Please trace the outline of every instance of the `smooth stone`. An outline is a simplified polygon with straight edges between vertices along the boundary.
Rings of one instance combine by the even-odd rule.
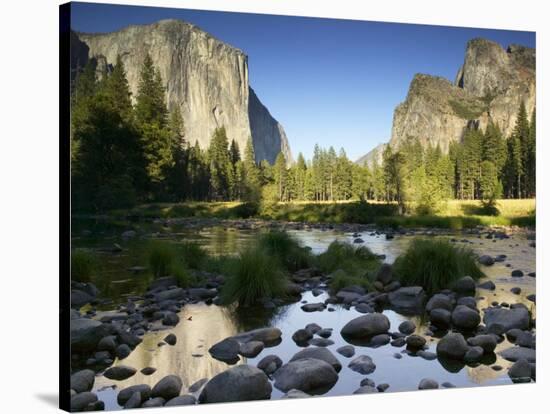
[[[147,408],[162,407],[166,401],[164,398],[160,397],[156,397],[146,401],[142,404],[142,408]]]
[[[373,361],[369,356],[365,355],[361,355],[353,359],[348,365],[349,368],[354,371],[364,375],[368,375],[375,371],[376,367],[375,363]]]
[[[380,282],[384,285],[384,286],[389,284],[393,279],[392,270],[392,266],[389,264],[385,263],[380,266],[380,267],[374,279]]]
[[[374,387],[376,386],[375,382],[373,380],[369,378],[365,378],[361,380],[360,385],[361,387],[365,386],[369,386]]]
[[[229,337],[213,345],[208,351],[211,355],[214,358],[224,362],[234,363],[239,360],[238,355],[240,351],[240,344],[235,338]]]
[[[464,357],[464,361],[467,363],[473,363],[477,362],[481,360],[484,354],[484,351],[482,347],[478,346],[474,346],[469,348]]]
[[[323,311],[326,307],[325,303],[321,302],[319,303],[309,303],[301,306],[301,309],[305,312],[319,312]]]
[[[306,358],[287,363],[277,370],[274,375],[275,381],[274,386],[281,391],[286,392],[292,389],[297,389],[306,392],[310,391],[315,392],[316,390],[330,388],[335,384],[338,379],[338,374],[330,364],[322,360],[310,358]]]
[[[321,337],[327,339],[325,338],[329,338],[332,334],[333,330],[330,328],[326,328],[319,330],[316,334]]]
[[[205,384],[209,381],[208,380],[207,378],[202,378],[194,383],[190,386],[189,386],[188,390],[190,393],[194,393],[200,390],[203,386]]]
[[[123,365],[114,366],[109,368],[104,372],[104,376],[109,379],[121,381],[127,379],[131,377],[136,373],[136,369],[128,366]]]
[[[436,293],[429,299],[426,305],[426,312],[430,312],[436,309],[444,309],[450,312],[453,308],[454,304],[452,299],[447,295],[440,293]]]
[[[121,390],[117,396],[117,402],[120,406],[124,406],[129,399],[131,398],[134,393],[138,392],[141,396],[142,402],[143,402],[149,398],[151,394],[151,390],[150,386],[145,384],[140,384],[142,385],[137,385],[131,386]]]
[[[493,281],[490,280],[479,284],[478,283],[478,288],[494,291],[496,288],[496,286]]]
[[[251,341],[240,345],[240,350],[239,352],[243,357],[252,358],[256,357],[264,348],[264,343],[259,341]]]
[[[408,287],[403,287],[388,293],[388,300],[391,307],[395,310],[401,313],[412,314],[416,314],[423,311],[426,300],[426,294],[421,286],[410,286]]]
[[[379,391],[374,387],[369,385],[365,385],[354,391],[353,394],[365,394],[378,393]]]
[[[297,353],[291,358],[289,362],[291,362],[302,359],[307,359],[309,358],[314,359],[318,359],[328,363],[338,372],[342,369],[342,365],[329,349],[323,348],[315,347],[317,348],[307,348],[302,350]]]
[[[523,271],[516,269],[511,272],[511,276],[514,277],[523,277],[524,275]]]
[[[494,261],[493,257],[492,257],[488,255],[481,255],[478,260],[480,264],[487,266],[491,266],[493,265],[495,261]]]
[[[309,331],[305,329],[298,329],[292,336],[293,341],[297,343],[298,344],[303,344],[310,340],[313,336],[313,334]]]
[[[495,307],[492,307],[485,310],[484,313],[483,321],[488,329],[490,330],[492,325],[498,324],[502,329],[502,333],[506,332],[514,328],[525,330],[529,329],[530,319],[529,313],[527,309],[523,307],[519,307],[512,309],[507,309]]]
[[[77,372],[71,375],[70,381],[71,385],[71,389],[77,393],[81,393],[92,390],[95,380],[95,372],[89,369],[85,369]]]
[[[440,387],[439,386],[438,382],[432,379],[426,378],[425,378],[421,380],[418,386],[418,389],[421,390],[433,389],[437,389]]]
[[[142,398],[141,393],[138,391],[133,393],[129,400],[124,404],[124,409],[131,409],[138,408],[141,406],[142,402]]]
[[[514,383],[524,383],[531,382],[531,364],[525,359],[519,359],[509,368],[508,373],[509,377],[511,378]]]
[[[120,359],[124,359],[129,356],[132,350],[131,349],[127,344],[122,344],[118,346],[115,351],[116,356]]]
[[[513,346],[502,351],[498,353],[505,359],[512,362],[515,362],[521,359],[525,359],[529,362],[536,362],[536,351],[531,348],[522,347],[518,346]]]
[[[196,399],[194,396],[190,395],[182,395],[184,396],[179,396],[172,399],[166,402],[165,407],[180,406],[191,405],[195,405],[196,403]]]
[[[267,375],[271,375],[278,369],[282,366],[282,360],[278,356],[274,355],[267,355],[258,362],[257,367],[263,371]],[[322,348],[315,348],[318,349],[324,349]]]
[[[156,383],[151,392],[151,398],[161,397],[165,400],[169,400],[176,397],[180,395],[180,393],[182,386],[182,381],[180,377],[176,375],[170,375],[166,376]]]
[[[473,346],[477,346],[482,348],[485,354],[493,353],[497,345],[497,340],[495,335],[489,334],[484,334],[480,335],[477,335],[468,339],[467,341],[469,345]]]
[[[334,341],[330,339],[322,338],[312,338],[308,343],[313,346],[320,347],[326,347],[334,344]]]
[[[109,333],[109,326],[98,321],[86,318],[76,318],[70,320],[70,343],[72,352],[86,352],[95,350],[99,341]]]
[[[110,335],[105,337],[100,340],[97,346],[97,350],[100,351],[105,351],[114,352],[117,346],[116,340],[115,336]]]
[[[318,331],[322,330],[322,327],[315,323],[311,323],[305,326],[305,330],[309,332],[313,335],[317,333]]]
[[[144,367],[140,372],[144,375],[148,376],[153,374],[157,369],[153,367]]]
[[[164,338],[164,341],[168,344],[173,346],[174,345],[177,343],[177,338],[175,334],[171,333]]]
[[[416,325],[411,321],[403,321],[398,327],[399,332],[400,332],[406,335],[409,335],[415,332],[416,328]]]
[[[470,276],[464,276],[455,282],[453,289],[456,292],[460,294],[468,295],[475,294],[476,286],[474,279]]]
[[[441,308],[435,308],[430,313],[430,321],[433,325],[439,329],[447,329],[451,324],[451,320],[452,318],[451,313],[449,310]]]
[[[452,322],[455,327],[466,330],[472,330],[476,328],[479,324],[481,322],[481,318],[478,312],[465,305],[458,305],[453,311],[451,315]]]
[[[436,352],[439,357],[462,361],[465,355],[469,348],[467,343],[462,334],[458,333],[451,332],[446,334],[443,338],[441,338],[436,347]]]
[[[429,351],[421,350],[416,353],[416,355],[417,355],[424,359],[429,361],[437,359],[437,354]]]
[[[390,327],[389,319],[383,314],[379,313],[372,313],[352,319],[342,328],[341,332],[342,336],[347,336],[351,338],[358,338],[371,337],[378,334],[387,333]]]
[[[336,352],[343,356],[347,358],[349,358],[355,355],[355,348],[351,345],[346,345],[336,349]]]
[[[521,288],[519,287],[512,287],[510,290],[511,293],[518,295],[521,293]]]
[[[417,335],[411,335],[406,338],[406,342],[407,346],[414,349],[418,349],[422,348],[426,344],[426,340],[424,337]]]
[[[71,404],[71,411],[82,411],[87,410],[88,407],[98,401],[98,398],[96,394],[92,392],[82,392],[75,395],[71,397],[70,406]]]
[[[233,336],[232,338],[239,342],[244,343],[242,342],[258,341],[262,342],[267,346],[271,343],[278,341],[282,337],[282,332],[280,329],[272,327],[267,327],[265,328],[260,328],[249,331]]]
[[[255,367],[249,365],[243,364],[231,368],[218,374],[206,383],[199,397],[199,403],[235,402],[239,401],[262,400],[269,399],[272,391],[272,387],[265,373],[261,370]]]

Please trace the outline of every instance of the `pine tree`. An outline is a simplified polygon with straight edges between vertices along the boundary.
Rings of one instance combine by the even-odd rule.
[[[255,154],[252,139],[250,136],[245,147],[243,165],[244,183],[244,199],[250,202],[258,202],[261,194],[260,187],[261,189],[261,183],[260,172],[255,160]]]
[[[105,77],[97,87],[91,83],[91,71],[87,72],[87,76],[80,78],[86,85],[75,85],[75,91],[79,94],[75,98],[76,116],[72,119],[74,140],[78,143],[78,150],[73,161],[72,195],[74,209],[103,210],[111,208],[130,206],[137,201],[136,187],[144,173],[144,165],[141,155],[141,149],[137,132],[127,112],[127,106],[118,100],[129,99],[130,94],[123,66],[115,66],[112,77]]]
[[[529,151],[528,152],[529,132],[529,124],[526,111],[525,104],[522,102],[518,111],[516,122],[511,139],[513,139],[512,153],[515,179],[516,179],[516,193],[518,198],[521,198],[525,196],[527,188],[526,183],[527,163]]]
[[[228,200],[231,193],[231,187],[234,182],[233,166],[232,165],[229,150],[229,145],[225,127],[215,129],[208,151],[208,155],[210,170],[211,197],[216,200]]]
[[[300,152],[298,156],[294,167],[295,171],[294,177],[296,198],[299,200],[306,200],[306,183],[307,165],[302,153]]]
[[[527,143],[526,171],[527,179],[527,197],[536,197],[536,110],[534,109],[532,114],[531,121],[529,129],[529,135]]]
[[[276,186],[279,201],[286,201],[287,185],[287,178],[286,161],[284,155],[280,151],[276,158],[275,163],[273,167],[274,175],[274,182]]]
[[[147,164],[147,171],[150,182],[150,189],[157,198],[162,190],[162,185],[170,168],[174,166],[170,131],[167,126],[167,108],[165,102],[165,93],[160,74],[154,67],[151,57],[147,53],[141,71],[135,110],[136,120],[141,136],[142,147]]]

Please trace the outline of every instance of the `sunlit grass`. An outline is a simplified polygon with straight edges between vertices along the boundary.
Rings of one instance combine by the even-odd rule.
[[[226,280],[221,291],[221,298],[223,303],[227,305],[235,303],[245,306],[257,304],[260,299],[269,298],[284,297],[286,292],[287,278],[277,258],[269,254],[263,249],[259,247],[255,247],[246,250],[241,253],[236,260],[229,262]]]
[[[146,218],[176,218],[184,217],[234,219],[254,217],[271,220],[318,223],[358,223],[397,227],[434,227],[458,229],[475,227],[479,225],[490,226],[494,225],[507,226],[513,225],[524,226],[535,226],[535,199],[525,199],[521,200],[497,200],[498,216],[487,214],[479,200],[449,200],[443,203],[437,214],[427,215],[413,215],[397,216],[397,204],[373,201],[363,202],[355,200],[332,202],[314,202],[300,201],[285,203],[279,203],[260,215],[256,206],[248,203],[234,202],[205,202],[159,203],[141,205],[128,210],[117,210],[110,213],[116,216],[132,216]],[[413,204],[410,211],[414,211]]]
[[[406,286],[421,286],[430,294],[452,286],[460,278],[467,276],[477,279],[484,276],[477,263],[477,258],[471,249],[461,246],[457,246],[446,240],[416,239],[411,241],[406,251],[395,260],[393,267],[394,273],[402,284]]]
[[[256,245],[265,250],[266,253],[277,258],[286,269],[293,271],[309,267],[312,265],[314,259],[310,249],[301,246],[298,241],[291,237],[287,232],[274,230],[259,234]]]

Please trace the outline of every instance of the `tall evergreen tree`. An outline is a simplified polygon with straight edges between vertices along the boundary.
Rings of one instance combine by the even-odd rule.
[[[277,155],[273,169],[274,173],[274,180],[277,190],[278,197],[279,201],[286,201],[286,195],[288,182],[287,181],[288,177],[286,167],[286,161],[284,156],[282,152],[278,152],[280,153]]]
[[[165,101],[165,91],[159,71],[155,69],[151,58],[148,53],[145,58],[141,69],[135,108],[136,120],[140,132],[143,150],[147,165],[147,171],[150,183],[150,190],[154,196],[158,197],[169,169],[174,165],[170,132],[167,126],[167,109]]]
[[[226,133],[225,127],[215,129],[208,151],[208,155],[210,171],[211,194],[213,199],[218,200],[228,200],[231,193],[231,186],[234,181],[233,168],[230,156],[228,139]]]

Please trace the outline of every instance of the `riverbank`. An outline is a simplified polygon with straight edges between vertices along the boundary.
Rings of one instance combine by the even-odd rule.
[[[511,226],[536,227],[535,211],[536,207],[535,199],[523,200],[498,200],[497,205],[500,214],[496,216],[483,214],[483,209],[479,201],[469,200],[448,200],[435,215],[406,215],[400,216],[396,214],[396,205],[392,203],[348,201],[344,202],[313,202],[279,203],[263,208],[248,203],[234,202],[206,202],[160,203],[145,204],[128,209],[110,211],[106,214],[115,218],[139,220],[160,218],[164,219],[177,218],[245,219],[252,218],[256,219],[317,224],[343,224],[347,223],[370,224],[381,227],[428,228],[453,229],[457,230],[479,226]]]
[[[454,289],[441,291],[431,297],[418,287],[400,287],[390,272],[376,274],[376,287],[369,289],[349,285],[335,291],[330,290],[331,274],[300,270],[290,274],[297,295],[289,302],[266,301],[252,312],[235,312],[233,308],[218,305],[225,278],[213,273],[204,276],[200,285],[182,289],[172,277],[149,281],[142,292],[135,294],[131,284],[119,291],[125,302],[106,310],[76,306],[72,313],[74,334],[73,382],[75,409],[102,408],[112,409],[215,402],[242,399],[307,397],[311,395],[348,395],[352,393],[390,392],[441,387],[509,384],[534,380],[535,294],[534,252],[525,230],[518,228],[516,232],[473,229],[460,231],[461,237],[444,236],[457,246],[466,245],[475,250],[487,277],[475,284],[467,277]],[[105,263],[117,264],[131,282],[147,271],[126,268],[127,262],[123,261],[143,238],[159,237],[176,243],[200,232],[209,243],[217,243],[206,230],[194,226],[206,219],[157,219],[150,223],[163,233],[124,232],[104,234],[97,249]],[[302,244],[319,254],[335,239],[369,247],[375,254],[383,253],[387,264],[406,249],[415,231],[384,233],[360,224],[365,230],[341,233],[346,226],[316,225],[300,230],[289,230]],[[96,294],[101,301],[110,283],[98,292],[88,286],[72,286]],[[232,230],[225,228],[219,234],[248,234],[250,229]],[[244,377],[247,385],[231,388],[234,377]],[[184,222],[194,233],[183,233],[175,229]],[[120,244],[120,250],[103,248],[113,243]],[[252,224],[255,220],[237,221],[233,224]],[[518,354],[529,360],[516,364]],[[112,283],[112,269],[104,269]],[[306,370],[303,376],[297,375],[295,369]],[[257,221],[258,227],[274,224]],[[425,234],[441,235],[427,229]],[[406,371],[412,375],[394,375]],[[308,388],[314,379],[317,386]]]

